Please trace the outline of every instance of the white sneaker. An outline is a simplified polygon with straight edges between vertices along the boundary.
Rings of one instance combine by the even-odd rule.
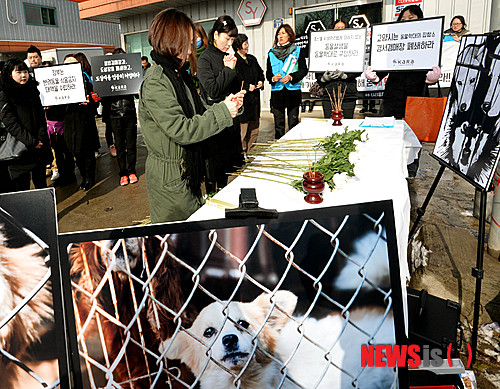
[[[53,181],[57,180],[60,176],[59,171],[58,173],[58,169],[54,169],[52,172],[51,181]]]

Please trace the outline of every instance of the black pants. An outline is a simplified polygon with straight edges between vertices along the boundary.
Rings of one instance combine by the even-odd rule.
[[[38,189],[47,188],[46,177],[46,171],[44,163],[39,163],[30,170],[25,170],[22,166],[10,165],[9,167],[9,171],[12,178],[16,191],[26,190],[30,190],[30,179],[32,180],[35,188]]]
[[[285,133],[285,110],[287,110],[288,122],[288,129],[290,130],[299,123],[299,109],[300,105],[296,105],[298,106],[283,108],[271,108],[274,116],[275,128],[275,139],[281,138]]]
[[[117,159],[120,172],[120,176],[126,176],[136,173],[136,157],[137,153],[136,149],[137,139],[137,119],[134,117],[124,117],[122,118],[110,118],[110,122],[115,140],[115,145],[117,153]]]
[[[96,165],[95,154],[94,150],[89,150],[91,151],[86,151],[75,153],[76,164],[79,170],[82,177],[82,184],[85,184],[87,182],[95,183],[95,177]]]
[[[108,119],[105,123],[105,137],[107,145],[108,148],[113,145],[114,145],[112,129]]]
[[[61,182],[68,181],[66,182],[71,182],[75,180],[75,164],[73,155],[69,151],[67,147],[66,143],[64,139],[64,135],[57,135],[51,137],[51,145],[54,151],[55,158],[60,177]]]

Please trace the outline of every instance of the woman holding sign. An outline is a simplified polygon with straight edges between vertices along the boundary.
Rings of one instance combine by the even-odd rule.
[[[393,116],[397,119],[403,119],[405,114],[406,100],[408,96],[423,96],[427,89],[427,84],[432,84],[438,81],[441,74],[440,68],[436,66],[430,71],[422,71],[382,73],[378,74],[370,67],[366,68],[365,75],[367,79],[376,84],[388,74],[388,77],[383,96],[383,101],[381,107],[381,116]],[[405,21],[423,18],[423,13],[420,7],[416,5],[409,5],[403,9],[396,21]]]
[[[198,94],[188,70],[190,65],[196,63],[194,42],[195,30],[193,22],[185,13],[174,9],[166,9],[155,16],[149,29],[148,40],[153,49],[151,56],[155,63],[147,72],[140,92],[139,115],[144,138],[148,151],[146,163],[146,179],[150,208],[151,219],[152,223],[182,220],[187,218],[202,205],[201,185],[205,178],[205,153],[208,147],[205,140],[233,125],[233,120],[243,103],[244,91],[229,95],[221,101],[205,107]],[[237,142],[241,145],[238,132]]]
[[[299,123],[299,108],[301,101],[301,81],[307,74],[307,67],[305,59],[306,55],[305,51],[295,45],[295,34],[292,28],[289,24],[283,24],[278,29],[275,36],[274,44],[268,54],[266,74],[267,79],[271,85],[271,108],[274,116],[275,126],[275,138],[279,140],[285,133],[285,109],[287,112],[289,130]]]
[[[316,78],[319,84],[327,90],[331,96],[338,94],[339,88],[342,94],[345,90],[344,98],[342,101],[342,109],[344,118],[351,119],[354,117],[354,113],[358,91],[356,78],[362,74],[360,73],[344,73],[343,71],[336,69],[332,69],[322,73],[316,73]],[[332,114],[332,105],[328,93],[324,93],[322,101],[323,110],[324,114],[324,118],[330,118]],[[333,29],[344,29],[349,27],[348,22],[343,18],[339,18],[334,23]]]

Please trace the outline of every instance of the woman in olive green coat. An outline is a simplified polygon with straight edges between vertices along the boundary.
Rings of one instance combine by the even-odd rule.
[[[242,104],[244,92],[229,96],[222,102],[206,107],[202,103],[188,72],[189,66],[188,58],[195,64],[193,38],[195,29],[192,21],[183,12],[173,9],[166,9],[155,16],[149,31],[149,42],[153,48],[151,55],[156,64],[148,69],[141,89],[139,105],[139,118],[148,152],[146,164],[146,179],[150,208],[151,221],[155,223],[182,220],[187,218],[202,205],[201,186],[205,176],[205,163],[202,151],[204,147],[203,141],[232,125],[233,120]]]

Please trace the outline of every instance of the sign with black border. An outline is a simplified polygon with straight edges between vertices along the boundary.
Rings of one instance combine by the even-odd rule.
[[[431,70],[433,66],[439,66],[441,61],[441,50],[443,39],[444,16],[420,19],[401,22],[395,22],[375,24],[372,26],[370,60],[370,66],[376,71],[404,71]]]
[[[309,72],[319,72],[340,70],[345,72],[354,73],[361,73],[364,69],[364,62],[366,46],[366,28],[352,28],[348,29],[337,29],[318,31],[311,31],[309,42]]]
[[[87,99],[84,85],[82,68],[80,63],[71,63],[69,64],[64,64],[44,67],[44,66],[34,68],[35,79],[39,83],[38,88],[40,95],[42,106],[54,106],[59,105],[85,102]]]
[[[140,53],[130,53],[128,54],[120,54],[100,56],[95,56],[91,58],[93,75],[93,82],[94,92],[102,97],[137,94],[143,81],[143,72]]]

